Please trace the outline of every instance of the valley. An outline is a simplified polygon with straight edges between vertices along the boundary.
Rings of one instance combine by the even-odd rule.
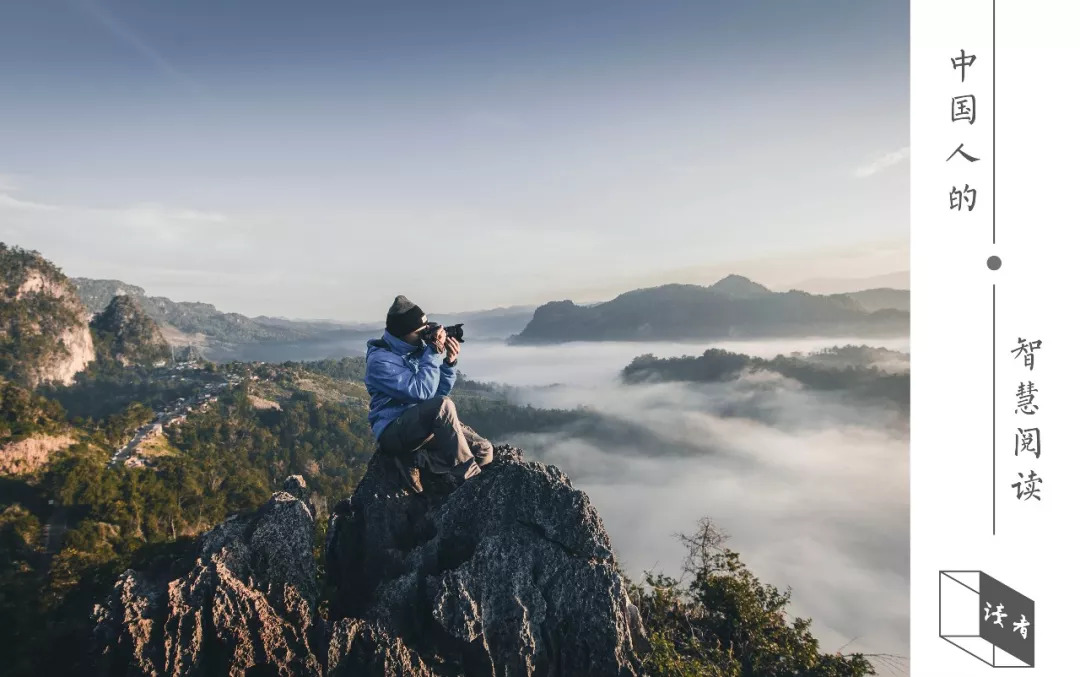
[[[815,617],[816,633],[826,651],[846,646],[852,654],[903,655],[907,646],[906,615],[865,608],[860,600],[869,593],[898,601],[906,588],[906,460],[908,359],[905,339],[851,336],[713,339],[696,341],[573,341],[531,346],[492,337],[466,341],[454,399],[464,421],[497,444],[518,449],[526,458],[559,467],[595,503],[619,565],[638,605],[658,605],[648,581],[682,568],[679,543],[670,537],[705,515],[717,518],[754,571],[793,587],[792,612]],[[376,447],[367,422],[363,330],[335,328],[331,339],[235,344],[267,360],[214,361],[167,344],[170,338],[138,304],[114,298],[88,323],[97,357],[67,383],[26,381],[34,369],[10,368],[2,405],[9,428],[0,450],[30,439],[56,439],[32,465],[0,477],[0,528],[5,536],[0,584],[7,591],[0,618],[31,620],[49,634],[17,633],[4,640],[19,675],[40,660],[43,646],[90,633],[85,610],[102,600],[125,568],[178,566],[219,525],[249,514],[294,475],[304,478],[303,500],[310,510],[314,562],[325,563],[335,505],[359,487]],[[317,574],[312,603],[333,604],[339,583]],[[874,481],[875,494],[837,498],[827,488],[835,484],[856,486]],[[802,518],[778,524],[772,521],[778,502],[804,505]],[[814,567],[793,566],[780,542],[796,542]],[[826,516],[856,506],[860,517],[839,529]],[[44,663],[62,672],[73,668],[68,655]],[[841,582],[853,578],[866,582],[853,589]],[[656,617],[646,631],[662,632]]]

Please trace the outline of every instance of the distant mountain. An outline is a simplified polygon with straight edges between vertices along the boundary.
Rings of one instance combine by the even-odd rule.
[[[904,270],[874,276],[859,278],[815,278],[802,281],[792,286],[791,288],[818,294],[831,294],[850,293],[867,289],[886,288],[902,290],[910,289],[910,271]]]
[[[88,319],[104,310],[112,301],[115,297],[124,295],[136,298],[145,298],[145,291],[140,287],[115,280],[93,280],[85,278],[76,277],[70,279],[75,286],[78,294],[89,315]]]
[[[94,358],[94,349],[85,310],[71,282],[58,268],[35,252],[0,244],[0,362],[0,375],[32,389],[46,382],[72,383],[75,375],[83,370]]]
[[[168,361],[172,352],[160,329],[132,296],[120,295],[115,297],[104,310],[96,315],[90,323],[99,357],[103,361],[114,360],[122,366],[156,366]]]
[[[73,278],[80,297],[90,313],[96,314],[104,310],[114,296],[126,295],[134,299],[149,316],[160,325],[171,342],[180,345],[205,342],[224,344],[297,340],[310,336],[310,332],[300,327],[272,323],[264,324],[237,313],[223,313],[210,304],[194,302],[175,302],[168,298],[147,296],[142,288],[116,280],[99,280],[84,278]]]
[[[709,287],[683,284],[671,284],[624,293],[612,300],[589,307],[579,306],[568,300],[548,303],[539,307],[524,330],[510,339],[513,344],[553,343],[586,340],[643,341],[648,340],[704,340],[784,336],[903,335],[909,333],[909,314],[904,311],[892,309],[869,311],[848,295],[815,295],[800,291],[774,292],[741,276],[730,276]]]
[[[347,331],[362,331],[369,330],[377,325],[373,323],[363,323],[349,322],[321,319],[294,319],[278,317],[271,317],[260,315],[251,319],[264,327],[277,328],[288,331],[316,334],[324,332]],[[381,327],[381,322],[376,326]]]
[[[867,289],[862,291],[847,293],[846,296],[855,300],[858,305],[868,312],[872,312],[884,309],[892,309],[910,312],[910,291],[903,289],[878,288],[876,289]]]
[[[446,325],[464,323],[465,339],[487,340],[496,339],[502,340],[522,331],[530,321],[535,311],[536,306],[514,306],[486,310],[455,313],[429,315],[429,320]]]
[[[125,295],[135,300],[143,311],[161,327],[167,341],[175,346],[193,346],[210,359],[218,361],[239,360],[271,361],[341,357],[353,354],[346,346],[356,345],[355,350],[362,352],[364,340],[383,331],[384,322],[347,322],[331,320],[309,320],[262,316],[252,318],[236,313],[224,313],[207,303],[177,302],[165,297],[148,296],[143,288],[117,280],[72,278],[90,315],[101,313],[115,296]],[[445,324],[465,323],[465,340],[502,340],[522,330],[531,319],[535,306],[514,306],[487,310],[431,314],[428,319]]]
[[[768,288],[743,276],[732,274],[713,284],[710,289],[717,292],[723,293],[733,298],[753,298],[767,295],[773,293]]]

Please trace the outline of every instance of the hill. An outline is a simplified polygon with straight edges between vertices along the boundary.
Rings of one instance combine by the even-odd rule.
[[[773,372],[796,382],[806,389],[831,392],[863,402],[876,401],[887,402],[906,413],[910,411],[910,373],[904,367],[907,355],[867,346],[842,346],[806,355],[800,354],[765,359],[718,349],[708,349],[702,355],[670,358],[657,358],[651,354],[637,357],[622,370],[621,377],[625,383],[634,384],[678,381],[703,383],[732,381],[748,372]]]
[[[910,291],[903,289],[877,288],[848,293],[845,295],[854,300],[865,310],[869,312],[885,309],[892,309],[910,312]]]
[[[36,253],[0,243],[0,375],[32,388],[46,382],[68,383],[94,359],[94,349],[84,307],[77,296],[75,288],[59,269]]]
[[[849,295],[815,295],[800,291],[774,292],[741,276],[730,276],[709,287],[683,284],[672,284],[627,292],[609,301],[589,306],[579,306],[568,300],[548,303],[539,307],[524,330],[509,340],[516,345],[589,340],[640,341],[661,340],[712,340],[724,338],[755,338],[789,336],[904,335],[909,332],[909,314],[892,308],[869,311]]]
[[[152,366],[165,364],[171,358],[171,349],[157,324],[148,316],[131,296],[120,295],[113,298],[106,308],[94,317],[90,324],[99,358],[103,361],[112,360],[125,367],[135,365]]]
[[[772,292],[766,287],[743,276],[733,274],[728,276],[713,284],[709,288],[714,291],[725,294],[730,297],[735,298],[752,298],[769,295]]]

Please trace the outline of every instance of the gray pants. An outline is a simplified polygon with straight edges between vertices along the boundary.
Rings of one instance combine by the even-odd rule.
[[[430,434],[435,438],[422,449],[416,452],[414,462],[417,466],[438,474],[451,473],[457,477],[467,479],[479,473],[480,467],[490,462],[493,456],[493,444],[459,421],[454,403],[447,396],[439,396],[420,403],[408,409],[385,428],[378,440],[380,448],[391,455],[403,454],[419,445]]]

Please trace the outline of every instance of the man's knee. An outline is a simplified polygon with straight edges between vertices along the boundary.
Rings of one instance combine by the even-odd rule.
[[[456,406],[452,400],[447,396],[441,395],[433,398],[433,404],[437,409],[438,415],[445,416],[453,418],[457,418]]]

